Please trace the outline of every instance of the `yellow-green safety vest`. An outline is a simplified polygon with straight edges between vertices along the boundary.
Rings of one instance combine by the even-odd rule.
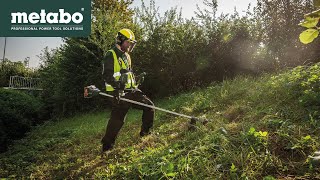
[[[130,56],[126,53],[124,54],[127,56],[128,64],[128,68],[122,59],[120,57],[121,66],[120,66],[118,57],[117,56],[114,50],[108,50],[113,54],[114,64],[114,72],[113,76],[117,81],[120,79],[121,75],[120,70],[123,69],[131,69],[131,60]],[[132,72],[128,72],[128,77],[127,82],[125,85],[125,89],[128,89],[137,88],[137,87],[134,76]],[[105,83],[106,89],[106,91],[114,91],[114,88],[109,84]]]

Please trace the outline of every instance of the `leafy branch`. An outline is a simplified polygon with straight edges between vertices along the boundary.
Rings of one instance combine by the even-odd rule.
[[[318,37],[319,35],[320,28],[318,24],[319,24],[320,16],[320,9],[318,9],[314,11],[305,15],[304,18],[300,24],[299,22],[299,25],[304,27],[309,28],[300,34],[299,38],[302,43],[307,44],[311,43],[314,39]],[[320,8],[320,0],[314,0],[313,2],[315,7]]]

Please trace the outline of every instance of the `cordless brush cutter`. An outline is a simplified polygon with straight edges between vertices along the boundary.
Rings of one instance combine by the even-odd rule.
[[[201,122],[204,126],[206,124],[210,121],[204,118],[201,118],[190,116],[183,114],[175,112],[161,108],[154,106],[146,104],[128,99],[121,97],[120,96],[119,100],[142,106],[147,107],[171,114],[178,116],[184,117],[190,119],[190,125],[191,125],[189,129],[194,129],[197,121]],[[116,98],[115,97],[109,94],[101,92],[98,88],[93,85],[91,85],[84,88],[84,97],[87,98],[91,98],[95,96],[100,95],[112,98]]]

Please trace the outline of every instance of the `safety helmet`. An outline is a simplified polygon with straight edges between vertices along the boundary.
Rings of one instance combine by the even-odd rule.
[[[129,29],[122,29],[118,32],[117,36],[117,40],[118,44],[122,44],[123,42],[123,41],[127,40],[132,43],[136,43],[135,36],[133,32]]]

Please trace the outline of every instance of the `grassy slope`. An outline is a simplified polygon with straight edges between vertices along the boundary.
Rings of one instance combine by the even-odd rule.
[[[260,179],[269,175],[278,178],[289,178],[293,177],[310,178],[319,177],[319,169],[317,164],[307,157],[319,148],[319,97],[320,70],[317,65],[308,69],[301,67],[274,77],[267,75],[259,78],[241,77],[211,86],[205,89],[199,90],[162,100],[155,103],[160,107],[191,115],[202,116],[212,120],[205,126],[198,124],[197,130],[193,132],[187,131],[188,120],[157,112],[153,134],[141,139],[138,135],[141,122],[141,112],[131,110],[127,116],[127,120],[118,137],[115,149],[101,157],[100,152],[100,140],[103,135],[106,124],[106,120],[110,112],[95,113],[83,115],[35,128],[25,139],[16,142],[10,151],[0,155],[0,177],[58,178],[74,178],[85,177],[90,178],[135,179],[140,178],[144,179],[175,178],[181,179],[242,178],[248,177]]]

